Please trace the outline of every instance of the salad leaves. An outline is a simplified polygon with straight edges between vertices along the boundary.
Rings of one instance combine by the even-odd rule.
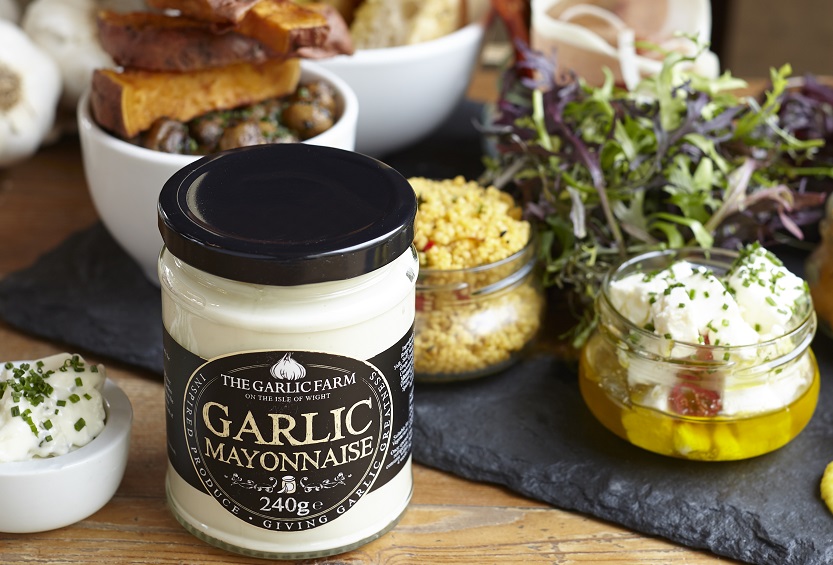
[[[832,99],[800,97],[789,88],[790,66],[771,71],[771,87],[760,100],[733,94],[747,84],[727,73],[713,81],[685,74],[686,63],[693,59],[678,53],[667,53],[660,74],[643,80],[632,92],[614,86],[611,74],[603,86],[591,87],[575,76],[557,76],[554,61],[518,42],[516,46],[522,55],[505,73],[493,123],[482,128],[495,147],[482,181],[510,191],[523,203],[527,215],[539,225],[544,284],[564,289],[578,321],[572,333],[573,345],[580,346],[595,324],[593,302],[605,273],[623,258],[645,251],[686,246],[737,248],[750,241],[775,242],[788,238],[803,239],[802,228],[820,221],[828,184],[811,188],[808,180],[833,177],[833,168],[818,157],[828,130],[833,130]]]

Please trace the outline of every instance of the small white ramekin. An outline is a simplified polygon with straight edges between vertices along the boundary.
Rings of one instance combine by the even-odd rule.
[[[111,380],[106,379],[102,392],[105,402],[106,420],[104,430],[88,444],[64,455],[18,462],[0,463],[0,533],[30,533],[52,530],[73,524],[90,516],[103,507],[114,495],[121,482],[127,463],[133,414],[131,404],[125,393]]]

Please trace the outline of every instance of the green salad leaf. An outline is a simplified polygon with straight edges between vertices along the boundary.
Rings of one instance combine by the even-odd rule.
[[[819,221],[829,184],[823,181],[821,190],[809,190],[807,180],[833,177],[833,165],[815,159],[826,140],[808,134],[807,122],[814,111],[832,115],[830,104],[805,105],[799,119],[782,119],[791,70],[788,65],[772,70],[769,89],[760,100],[734,94],[747,84],[727,73],[713,80],[686,73],[687,64],[694,59],[677,53],[666,53],[660,72],[630,91],[617,87],[610,72],[604,84],[594,88],[575,76],[558,76],[553,60],[518,43],[522,56],[506,71],[493,122],[482,128],[493,147],[482,182],[513,192],[523,204],[527,217],[536,220],[540,232],[543,284],[564,289],[577,320],[571,334],[574,346],[580,346],[595,325],[593,302],[605,274],[620,261],[639,252],[685,246],[738,248],[751,241],[773,242],[804,238],[802,228]]]

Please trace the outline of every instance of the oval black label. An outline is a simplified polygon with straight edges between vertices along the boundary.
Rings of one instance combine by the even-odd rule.
[[[184,405],[183,423],[188,453],[204,490],[212,495],[229,512],[252,525],[275,530],[300,530],[320,526],[348,511],[371,487],[380,474],[391,441],[392,395],[387,379],[373,364],[344,356],[315,352],[271,351],[239,353],[214,359],[200,366],[187,381],[189,396]]]

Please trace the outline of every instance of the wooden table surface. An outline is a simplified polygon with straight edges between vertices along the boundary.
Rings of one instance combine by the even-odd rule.
[[[519,496],[497,486],[475,483],[420,465],[414,465],[415,491],[410,507],[396,528],[380,539],[350,553],[309,563],[333,564],[531,563],[641,563],[710,564],[726,560]],[[79,351],[92,361],[106,363],[108,374],[128,395],[135,410],[128,467],[122,483],[114,498],[93,516],[70,527],[38,534],[0,534],[0,563],[8,565],[19,563],[195,564],[260,563],[264,560],[238,556],[207,545],[185,531],[167,510],[164,489],[166,451],[163,385],[159,376]],[[98,218],[87,192],[76,136],[66,134],[58,143],[42,148],[34,157],[0,172],[0,277],[26,267],[74,232],[94,224]],[[24,334],[0,322],[0,360],[33,359],[67,350],[67,346]],[[489,101],[495,97],[496,78],[494,72],[478,72],[471,83],[470,98]]]

